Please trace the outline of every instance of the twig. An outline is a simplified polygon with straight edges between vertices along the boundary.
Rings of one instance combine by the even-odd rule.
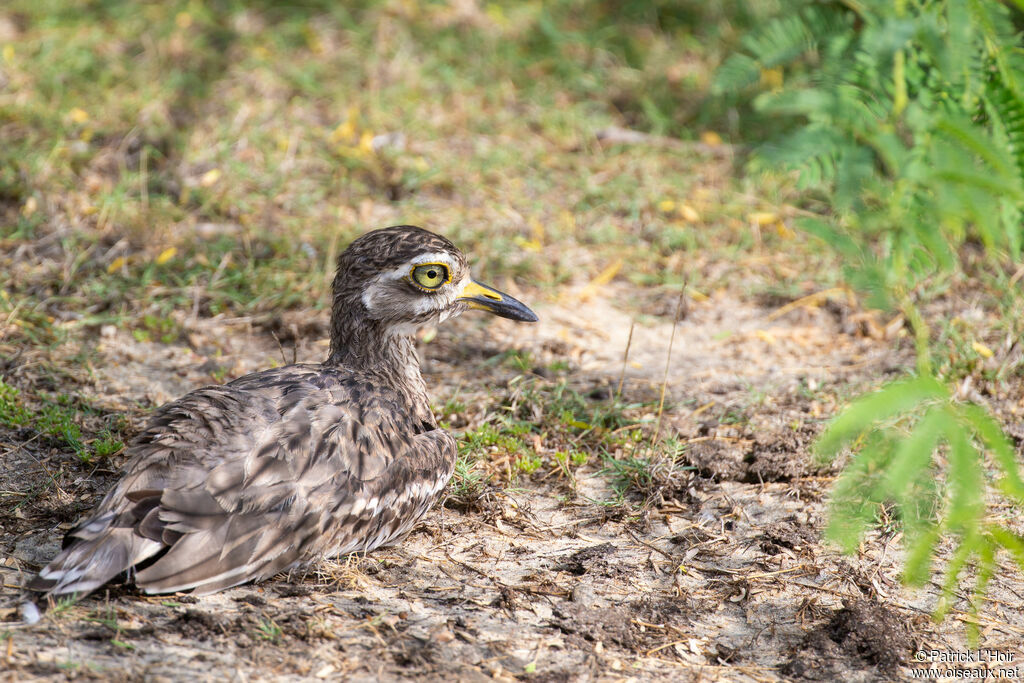
[[[487,579],[499,588],[536,595],[557,596],[566,596],[572,593],[568,590],[555,585],[555,589],[551,590],[545,590],[540,587],[534,587],[521,584],[508,584],[480,569],[466,562],[453,557],[446,552],[446,556],[448,560]]]
[[[673,345],[677,326],[683,311],[685,300],[686,283],[684,279],[683,287],[681,287],[675,316],[673,320],[673,324],[666,356],[666,361],[657,414],[657,420],[655,432],[651,442],[652,445],[657,442],[660,434],[669,372]]]
[[[283,364],[287,365],[288,363],[283,346],[276,332],[276,331],[271,330],[271,334],[277,344],[282,357]]]
[[[656,647],[645,652],[645,656],[650,656],[654,653],[673,646],[686,644],[689,642],[686,640],[677,640]]]
[[[801,564],[797,566],[770,572],[764,572],[755,574],[747,575],[743,578],[750,580],[765,578],[769,578],[780,575],[794,572],[806,569],[805,565]]]
[[[621,397],[628,358],[635,326],[635,319],[631,324],[627,341],[623,357],[622,367],[615,398],[620,399]]]
[[[772,321],[802,306],[817,306],[827,300],[834,295],[843,294],[850,295],[850,290],[845,287],[834,287],[810,294],[788,303],[782,306],[771,313],[764,319],[767,321]]]
[[[638,537],[630,530],[626,529],[629,536],[638,543],[662,555],[672,562],[677,562],[677,558],[676,558],[667,552],[645,541]]]

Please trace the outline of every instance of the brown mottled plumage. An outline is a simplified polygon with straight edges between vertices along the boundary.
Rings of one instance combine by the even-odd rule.
[[[339,258],[333,298],[330,357],[322,364],[297,364],[247,375],[225,385],[200,388],[160,408],[127,449],[131,457],[123,477],[92,514],[66,536],[64,549],[27,587],[53,595],[86,594],[127,570],[147,594],[188,590],[203,595],[274,574],[323,557],[370,550],[402,539],[437,499],[452,475],[456,454],[455,438],[437,426],[420,372],[412,335],[419,328],[476,307],[515,320],[536,321],[532,312],[517,300],[471,281],[465,257],[447,239],[413,226],[398,226],[369,233],[355,240]]]

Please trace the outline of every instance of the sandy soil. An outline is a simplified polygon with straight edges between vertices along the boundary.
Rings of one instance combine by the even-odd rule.
[[[118,585],[67,608],[51,608],[34,627],[19,623],[20,582],[57,550],[62,532],[104,492],[121,461],[83,466],[10,430],[0,435],[3,457],[0,550],[4,557],[0,655],[6,680],[65,678],[172,680],[391,680],[414,677],[430,680],[889,680],[909,677],[918,650],[966,651],[963,598],[942,625],[929,620],[939,588],[909,591],[899,584],[900,538],[879,532],[866,539],[857,557],[842,556],[819,541],[833,469],[814,464],[809,446],[840,400],[899,371],[909,360],[897,341],[868,338],[841,302],[784,312],[722,296],[689,303],[672,342],[664,432],[684,440],[691,470],[678,477],[647,507],[608,505],[614,495],[597,462],[581,467],[573,483],[542,469],[507,489],[495,488],[477,504],[438,506],[412,536],[397,548],[319,565],[315,570],[199,599],[186,595],[147,597]],[[651,295],[621,288],[598,297],[578,290],[536,307],[543,321],[529,328],[464,315],[423,346],[424,367],[439,403],[453,395],[492,403],[515,372],[487,360],[510,346],[530,351],[541,362],[565,359],[573,387],[599,397],[618,384],[634,310],[646,311],[634,328],[625,374],[624,398],[648,399],[660,390],[672,331],[676,294]],[[259,320],[194,322],[188,344],[166,346],[138,342],[116,329],[97,334],[92,374],[77,379],[103,409],[126,412],[137,427],[152,406],[210,381],[213,372],[234,376],[281,361],[281,351]],[[981,623],[984,647],[1015,656],[1015,662],[984,665],[1002,669],[1024,662],[1023,586],[1008,570],[997,577]],[[295,315],[272,323],[280,337],[296,336],[298,360],[320,358],[324,319]],[[566,303],[583,294],[584,305]]]

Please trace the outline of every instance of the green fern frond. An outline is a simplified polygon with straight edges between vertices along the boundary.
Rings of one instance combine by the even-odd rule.
[[[827,461],[836,455],[844,445],[876,424],[907,412],[927,402],[948,400],[949,392],[941,383],[931,377],[924,376],[890,384],[882,390],[863,397],[849,406],[837,419],[832,422],[817,442],[816,447],[819,457]]]
[[[814,49],[816,45],[816,37],[800,15],[795,14],[771,20],[760,31],[748,34],[742,41],[743,46],[757,61],[761,68],[771,68],[788,63],[800,56]]]
[[[962,406],[963,420],[968,423],[988,450],[993,453],[995,460],[1001,471],[999,486],[1003,493],[1009,496],[1019,504],[1024,504],[1024,478],[1021,473],[1016,451],[996,421],[986,411],[975,405]]]
[[[994,526],[990,528],[989,533],[1000,546],[1007,550],[1013,559],[1024,572],[1024,538],[1017,534],[1000,526]]]
[[[761,81],[764,69],[785,67],[783,86],[753,99],[756,114],[792,124],[786,132],[759,147],[747,167],[752,171],[797,172],[798,186],[830,199],[832,212],[798,223],[841,255],[848,284],[871,295],[870,306],[898,303],[908,316],[916,310],[906,294],[932,278],[957,271],[965,239],[979,239],[995,268],[1004,265],[1007,254],[1016,261],[1024,250],[1024,41],[1015,23],[1021,19],[997,0],[939,0],[923,3],[859,2],[802,7],[753,31],[743,41],[744,51],[726,62],[716,81],[724,90],[730,82],[747,90]],[[818,439],[817,455],[828,460],[846,446],[854,453],[833,488],[827,537],[853,552],[865,531],[878,523],[879,509],[894,510],[906,536],[905,581],[919,586],[929,580],[940,539],[952,539],[954,553],[945,564],[938,618],[952,608],[961,579],[969,569],[976,575],[969,610],[976,615],[1003,549],[1024,569],[1024,537],[986,520],[987,497],[1002,495],[1015,507],[1024,506],[1024,483],[1019,456],[993,417],[980,407],[958,403],[951,388],[955,379],[933,374],[928,332],[915,317],[921,376],[889,385],[850,404]]]
[[[938,525],[933,523],[914,534],[909,533],[905,534],[907,548],[903,576],[904,581],[910,586],[921,586],[928,582],[931,575],[931,567],[935,548],[940,539],[941,533]]]
[[[852,17],[849,13],[837,8],[812,5],[803,8],[798,12],[771,20],[758,31],[747,34],[741,42],[745,51],[732,54],[718,69],[712,83],[712,92],[717,95],[740,91],[757,83],[761,78],[763,71],[790,64],[807,55],[814,55],[822,44],[829,44],[830,39],[848,33],[852,23]]]
[[[996,174],[1007,184],[1021,186],[1021,175],[1011,152],[995,143],[982,129],[959,117],[943,116],[935,120],[935,127],[947,141],[958,145],[967,152],[977,157],[988,165],[989,169]]]
[[[842,153],[845,140],[834,131],[824,127],[807,127],[781,139],[777,145],[766,145],[756,159],[751,161],[750,171],[795,171],[798,175],[798,185],[802,188],[809,188],[831,183],[836,174],[837,160]]]
[[[986,97],[987,113],[1004,139],[1007,150],[1014,159],[1018,177],[1024,178],[1024,98],[1008,86],[1001,72],[995,72],[987,84]]]
[[[711,90],[714,95],[719,95],[739,92],[755,84],[759,81],[761,74],[760,66],[754,58],[742,53],[734,53],[726,59],[716,72],[713,80]]]

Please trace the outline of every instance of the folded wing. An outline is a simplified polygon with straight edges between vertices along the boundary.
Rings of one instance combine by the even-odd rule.
[[[106,496],[94,515],[69,533],[63,550],[28,587],[52,594],[88,593],[122,572],[136,568],[135,582],[148,593],[159,593],[193,589],[200,595],[274,574],[325,554],[369,549],[393,541],[407,533],[448,482],[455,457],[455,442],[447,433],[413,421],[397,394],[347,375],[326,373],[315,367],[291,366],[248,376],[224,386],[203,388],[161,408],[129,448],[134,457],[123,480]]]

